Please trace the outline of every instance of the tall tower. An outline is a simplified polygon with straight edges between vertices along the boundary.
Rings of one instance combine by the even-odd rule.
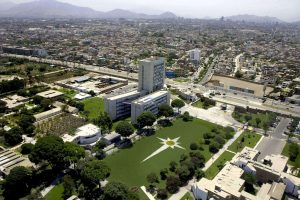
[[[152,57],[140,61],[139,66],[139,88],[138,86],[139,91],[144,90],[150,93],[160,90],[163,88],[164,84],[165,73],[164,58]]]

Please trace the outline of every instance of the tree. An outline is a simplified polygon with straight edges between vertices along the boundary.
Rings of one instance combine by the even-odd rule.
[[[34,133],[35,126],[33,124],[35,121],[35,119],[33,115],[29,114],[25,113],[27,114],[21,114],[20,117],[18,124],[22,129],[24,133],[28,135],[32,135],[33,131]]]
[[[70,164],[68,165],[75,164],[80,159],[85,157],[85,151],[82,147],[77,144],[70,142],[66,142],[64,145],[63,152],[64,156],[64,160],[68,163]]]
[[[255,188],[253,186],[256,182],[256,178],[253,174],[249,174],[247,173],[242,177],[244,177],[245,183],[245,191],[246,191],[252,194],[255,193]]]
[[[101,127],[102,130],[106,131],[110,131],[112,128],[113,123],[111,119],[108,114],[109,113],[103,112],[105,113],[100,113],[99,117],[94,120],[94,123],[100,127]]]
[[[261,119],[257,117],[258,118],[255,118],[256,124],[257,128],[261,122]]]
[[[174,161],[172,161],[169,163],[170,169],[170,171],[174,172],[175,171],[178,164]]]
[[[219,151],[219,147],[220,147],[218,143],[214,142],[210,144],[209,147],[209,151],[213,153],[217,153]]]
[[[167,118],[173,115],[174,113],[173,108],[167,104],[163,104],[159,106],[158,110],[159,110],[158,112],[159,116],[165,116],[163,117]]]
[[[4,134],[4,139],[7,144],[11,146],[14,146],[20,143],[21,141],[22,143],[22,135],[23,131],[19,128],[18,127],[14,127],[8,131]]]
[[[37,164],[46,161],[51,165],[54,167],[63,167],[66,163],[64,159],[64,143],[62,139],[60,137],[51,135],[52,136],[46,136],[38,139],[29,157],[31,161]]]
[[[124,184],[117,182],[110,182],[104,187],[103,191],[104,195],[104,199],[113,200],[124,200],[128,193],[128,188]]]
[[[288,148],[289,156],[291,161],[295,161],[299,153],[299,146],[295,143],[290,143]]]
[[[125,121],[122,121],[118,123],[116,127],[116,132],[122,136],[125,137],[127,137],[134,133],[134,128],[129,122]]]
[[[157,198],[162,199],[167,199],[168,195],[167,191],[168,192],[166,189],[158,189],[157,192]]]
[[[177,192],[181,183],[180,179],[178,177],[174,176],[169,176],[166,181],[166,188],[169,193],[173,194]]]
[[[197,143],[191,143],[190,145],[190,149],[193,150],[197,150],[198,148],[198,147]]]
[[[49,99],[43,98],[40,103],[39,105],[40,105],[43,110],[48,110],[52,103],[53,102]]]
[[[252,120],[252,116],[248,114],[246,114],[244,118],[245,118],[246,122],[250,122],[248,121]]]
[[[4,113],[6,111],[7,107],[6,106],[6,102],[5,102],[1,100],[0,101],[0,113]]]
[[[184,112],[183,116],[182,114],[183,121],[188,122],[186,121],[191,121],[193,119],[190,115],[189,112],[185,111],[187,112]]]
[[[198,168],[195,172],[195,176],[197,180],[199,180],[205,176],[205,174],[203,170],[199,169]]]
[[[97,160],[93,160],[85,163],[81,172],[81,175],[83,179],[86,183],[91,183],[95,185],[99,185],[100,187],[100,181],[102,181],[106,179],[109,175],[110,173],[110,169],[104,162]]]
[[[19,199],[19,198],[24,196],[30,192],[30,186],[32,175],[32,171],[29,169],[22,166],[19,166],[12,169],[7,177],[6,176],[5,182],[4,189],[5,187],[4,196],[8,199]]]
[[[187,182],[190,178],[191,173],[188,168],[187,166],[180,166],[180,167],[176,169],[176,173],[181,181],[183,183]]]
[[[184,107],[185,103],[181,100],[180,99],[176,99],[172,101],[171,106],[175,108],[177,108],[179,114],[180,109],[183,107]]]
[[[161,170],[160,169],[160,174],[161,180],[165,180],[167,178],[168,170],[169,169],[165,168]]]
[[[156,119],[155,115],[151,112],[147,112],[149,111],[145,112],[141,113],[141,114],[139,117],[138,115],[137,122],[140,128],[143,128],[148,126],[152,126],[153,124],[156,120]]]
[[[66,199],[70,197],[70,195],[71,197],[75,187],[75,185],[74,181],[70,175],[65,175],[63,178],[63,182],[62,182],[64,190],[63,191],[63,195],[64,199]]]
[[[154,183],[158,183],[159,181],[159,180],[158,176],[154,173],[149,173],[151,174],[148,174],[146,178],[148,182],[150,185],[150,186],[154,184]]]
[[[269,126],[266,122],[263,122],[262,125],[262,127],[265,133],[266,134],[268,130]]]
[[[24,155],[30,154],[32,151],[34,147],[34,145],[30,143],[24,143],[26,144],[22,144],[21,147],[21,153]]]
[[[235,74],[235,77],[238,78],[238,79],[243,77],[243,73],[242,75],[241,71],[238,70]]]

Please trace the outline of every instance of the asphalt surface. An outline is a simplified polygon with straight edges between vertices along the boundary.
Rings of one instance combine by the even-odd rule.
[[[281,154],[282,151],[286,143],[286,139],[287,137],[288,136],[284,135],[284,131],[286,130],[289,123],[290,123],[291,119],[287,118],[281,118],[281,119],[276,128],[271,132],[269,136],[263,138],[256,148],[256,149],[260,151],[260,154],[257,160],[260,161],[265,158],[265,156],[273,154]]]

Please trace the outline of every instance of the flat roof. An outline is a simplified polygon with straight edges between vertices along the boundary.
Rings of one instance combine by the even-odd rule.
[[[273,155],[268,155],[263,159],[271,162],[271,166],[267,165],[270,167],[274,170],[281,173],[282,172],[283,172],[286,166],[288,161],[288,157],[281,155],[277,155],[271,154]]]
[[[39,96],[46,98],[52,98],[57,97],[65,94],[59,91],[53,90],[49,90],[47,91],[36,94]]]
[[[160,90],[162,91],[158,91],[147,95],[135,100],[135,101],[132,102],[134,103],[146,103],[150,101],[168,93],[170,92],[166,91]]]
[[[106,134],[108,135],[104,136],[104,140],[105,139],[109,141],[114,139],[121,136],[119,135],[121,134],[115,133],[109,133],[111,134]]]
[[[126,93],[121,94],[114,96],[106,98],[109,100],[114,100],[123,98],[131,96],[138,95],[142,92],[136,90]]]

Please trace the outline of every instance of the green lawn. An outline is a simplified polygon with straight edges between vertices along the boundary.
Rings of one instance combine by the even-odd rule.
[[[96,118],[101,114],[99,113],[104,112],[104,101],[103,99],[98,97],[94,97],[83,101],[84,105],[84,111],[86,111],[90,114],[88,114],[88,118],[91,120]]]
[[[220,129],[221,127],[203,120],[195,119],[191,122],[183,122],[181,119],[174,122],[173,126],[160,129],[155,135],[143,138],[135,143],[132,148],[121,150],[109,156],[104,160],[111,169],[111,175],[109,178],[110,181],[122,181],[130,187],[139,187],[143,185],[148,185],[146,177],[149,173],[153,172],[159,175],[160,170],[164,168],[169,168],[169,163],[172,161],[179,161],[181,154],[187,154],[191,151],[189,147],[192,142],[199,142],[203,138],[203,134],[211,131],[213,127]],[[160,147],[162,146],[159,139],[156,137],[173,139],[179,137],[179,144],[185,148],[185,150],[177,148],[173,149],[168,149],[142,163],[142,161]],[[202,145],[204,150],[201,152],[204,156],[207,161],[212,155],[208,150],[208,145]],[[160,187],[164,187],[164,182],[160,181],[158,185]]]
[[[63,195],[64,187],[63,189],[63,184],[61,183],[57,185],[45,196],[45,198],[43,199],[48,200],[63,200],[62,195]]]
[[[180,200],[194,200],[195,199],[190,193],[186,193]]]
[[[62,88],[58,90],[63,93],[64,93],[67,98],[71,99],[77,94],[79,93],[77,91],[64,88]]]
[[[298,156],[297,156],[295,161],[291,161],[289,158],[288,164],[292,166],[300,168],[300,154],[299,152]],[[281,154],[285,156],[289,157],[289,147],[291,143],[289,143],[287,142]],[[299,149],[300,152],[300,145],[298,145]]]
[[[246,146],[251,148],[255,147],[255,146],[262,136],[262,135],[248,131],[245,131],[245,132],[241,134],[239,138],[231,145],[229,146],[228,150],[235,152],[240,152]],[[244,137],[244,141],[242,143],[242,141]]]
[[[208,107],[204,107],[204,102],[203,102],[200,100],[197,101],[191,105],[198,108],[207,109],[208,109],[214,106],[210,105]]]
[[[249,121],[249,125],[252,126],[260,128],[263,128],[263,123],[265,123],[270,124],[274,122],[276,118],[276,114],[272,113],[252,113],[243,113],[233,112],[232,114],[233,118],[242,123],[246,123],[246,121],[245,117],[247,116],[251,116],[251,120]],[[258,118],[260,119],[260,123],[258,125],[256,122],[256,118]]]
[[[226,162],[231,160],[234,156],[236,154],[234,154],[230,152],[226,151],[216,160],[215,160],[213,164],[206,170],[205,174],[206,178],[212,180],[219,172],[223,167]]]

